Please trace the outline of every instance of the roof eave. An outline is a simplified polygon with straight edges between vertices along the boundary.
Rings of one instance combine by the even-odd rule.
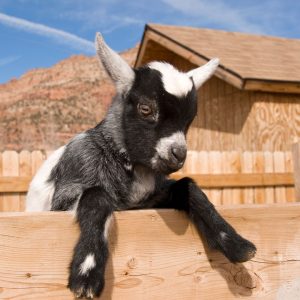
[[[300,93],[300,82],[295,82],[279,81],[265,79],[249,78],[244,78],[239,74],[233,70],[227,68],[221,64],[214,75],[219,78],[241,90],[258,91],[282,93]],[[144,54],[147,48],[148,41],[153,41],[165,48],[183,57],[188,61],[197,66],[202,65],[209,61],[211,58],[205,56],[184,45],[168,36],[165,35],[159,31],[147,24],[145,27],[142,40],[135,63],[135,67],[141,66]]]

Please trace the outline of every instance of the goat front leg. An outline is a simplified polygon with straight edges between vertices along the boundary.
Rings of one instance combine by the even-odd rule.
[[[254,244],[240,236],[235,230],[217,211],[212,203],[208,199],[204,192],[200,189],[192,179],[187,177],[170,184],[170,181],[165,184],[169,187],[168,197],[157,207],[170,207],[186,211],[197,228],[205,238],[209,246],[220,251],[233,263],[244,262],[253,258],[256,252],[256,248]]]
[[[104,278],[105,268],[109,254],[107,238],[109,225],[112,215],[113,210],[109,200],[109,196],[99,187],[89,189],[84,192],[79,202],[76,213],[81,232],[78,243],[75,247],[72,261],[70,265],[70,272],[68,286],[73,293],[78,297],[92,298],[100,295],[104,287]]]

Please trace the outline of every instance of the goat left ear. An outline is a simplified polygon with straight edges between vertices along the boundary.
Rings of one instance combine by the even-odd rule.
[[[135,74],[133,70],[122,57],[110,48],[105,42],[101,34],[97,33],[95,42],[97,55],[99,59],[102,63],[106,70],[109,75],[114,82],[119,93],[125,93],[129,91],[132,86],[135,76]]]
[[[205,80],[206,81],[213,75],[217,68],[219,64],[219,60],[218,58],[214,58],[209,61],[209,62],[202,66],[198,68],[192,70],[187,73],[187,75],[193,79],[196,89],[197,89],[204,84]]]

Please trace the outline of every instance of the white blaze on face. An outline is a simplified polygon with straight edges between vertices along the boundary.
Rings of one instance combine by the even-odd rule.
[[[162,76],[162,80],[164,87],[165,90],[169,93],[175,96],[179,97],[183,97],[185,96],[192,90],[193,86],[192,80],[190,78],[187,74],[179,71],[171,65],[167,63],[161,62],[152,62],[148,64],[148,68],[149,67],[156,70],[160,72]]]
[[[159,140],[155,148],[157,153],[159,157],[168,160],[169,158],[169,150],[171,146],[176,144],[177,145],[180,147],[186,147],[186,141],[184,133],[180,131],[178,131],[167,137],[164,137]]]

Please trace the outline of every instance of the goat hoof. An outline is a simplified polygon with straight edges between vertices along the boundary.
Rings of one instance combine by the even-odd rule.
[[[256,253],[256,249],[255,245],[251,242],[245,239],[235,232],[229,233],[222,232],[221,231],[219,239],[218,237],[218,243],[220,247],[221,252],[233,263],[240,263],[245,262],[251,259],[255,256]]]
[[[76,298],[87,299],[92,299],[95,297],[99,297],[104,287],[104,280],[99,279],[99,277],[89,278],[89,276],[84,277],[79,275],[80,276],[70,276],[69,281],[68,287],[74,294]]]

